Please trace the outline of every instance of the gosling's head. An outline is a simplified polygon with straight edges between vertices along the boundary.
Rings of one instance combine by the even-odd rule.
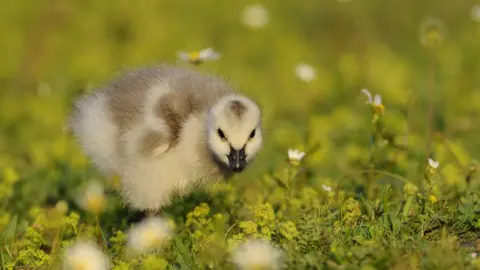
[[[242,172],[246,166],[256,155],[262,146],[261,112],[259,107],[252,101],[245,97],[237,95],[229,95],[221,99],[210,109],[207,121],[207,132],[208,146],[210,150],[217,159],[233,172]]]

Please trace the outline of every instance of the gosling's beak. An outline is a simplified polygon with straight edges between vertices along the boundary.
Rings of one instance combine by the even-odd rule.
[[[228,156],[230,169],[235,172],[239,172],[243,171],[246,165],[245,147],[239,150],[237,150],[232,147],[230,147],[230,153]]]

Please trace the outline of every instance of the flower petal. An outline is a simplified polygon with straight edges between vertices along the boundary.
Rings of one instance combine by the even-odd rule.
[[[366,103],[372,103],[373,101],[372,95],[369,90],[365,89],[363,89],[360,91],[366,95],[368,99]]]
[[[199,52],[200,58],[204,60],[218,60],[216,59],[220,58],[220,54],[214,51],[212,47],[204,49]]]
[[[436,161],[430,158],[428,160],[429,165],[433,168],[436,169],[439,165],[439,161]]]
[[[189,58],[189,54],[185,52],[181,51],[183,52],[178,52],[177,55],[180,59],[184,61],[188,61],[190,60]]]

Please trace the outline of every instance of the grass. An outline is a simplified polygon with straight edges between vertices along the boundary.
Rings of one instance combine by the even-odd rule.
[[[478,50],[480,25],[469,16],[475,2],[469,1],[357,1],[260,1],[269,11],[269,23],[263,28],[254,30],[241,24],[241,13],[247,3],[211,1],[193,2],[144,1],[133,4],[125,0],[118,0],[115,5],[88,1],[34,2],[22,0],[4,5],[5,16],[0,16],[0,28],[3,36],[0,45],[0,217],[0,264],[3,269],[55,269],[60,267],[63,251],[78,239],[92,238],[118,269],[233,269],[232,248],[250,238],[265,239],[284,252],[283,269],[478,269],[480,261],[475,255],[480,251],[480,211],[476,156],[480,149],[478,120],[480,107]],[[249,169],[229,182],[209,186],[184,198],[178,198],[163,213],[175,223],[175,233],[162,252],[132,258],[124,256],[128,228],[140,217],[121,203],[115,184],[104,179],[93,167],[64,127],[73,98],[105,82],[121,69],[159,62],[176,63],[176,51],[200,49],[210,46],[223,55],[220,60],[202,63],[198,68],[227,78],[258,102],[264,110],[265,147]],[[91,180],[101,181],[105,188],[105,204],[96,215],[82,207],[78,199]],[[308,82],[300,80],[294,72],[296,65],[305,62],[316,70],[316,78]],[[382,107],[365,103],[364,88],[382,96]],[[288,162],[287,149],[297,149],[307,153],[300,162]],[[429,167],[428,157],[440,162],[438,168]]]

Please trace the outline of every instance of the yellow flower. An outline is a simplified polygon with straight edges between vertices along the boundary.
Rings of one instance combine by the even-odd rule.
[[[207,203],[202,203],[194,209],[193,214],[196,217],[203,217],[207,216],[210,212],[210,209]]]
[[[282,223],[281,222],[279,230],[280,234],[286,238],[286,239],[291,240],[295,237],[297,237],[299,234],[295,225],[292,221],[287,221]]]
[[[242,221],[241,223],[240,221],[239,227],[242,228],[243,233],[248,234],[246,235],[250,235],[256,233],[257,233],[257,229],[258,225],[251,221]]]
[[[352,226],[356,224],[357,220],[360,218],[361,214],[360,203],[359,205],[358,201],[353,198],[349,198],[342,206],[341,210],[342,214],[342,220],[346,226]]]
[[[436,203],[437,201],[437,199],[435,195],[431,195],[430,194],[429,199],[431,203]]]
[[[84,192],[81,203],[83,208],[87,211],[97,215],[104,211],[106,204],[106,199],[104,193],[104,188],[101,183],[96,181],[91,181],[88,185]]]
[[[190,52],[188,55],[189,59],[192,61],[197,61],[199,60],[201,55],[199,51],[193,51],[195,52]]]
[[[275,213],[271,204],[267,202],[263,204],[261,203],[255,205],[254,210],[254,214],[256,218],[256,224],[260,226],[268,226],[272,227],[274,223],[275,219]]]

